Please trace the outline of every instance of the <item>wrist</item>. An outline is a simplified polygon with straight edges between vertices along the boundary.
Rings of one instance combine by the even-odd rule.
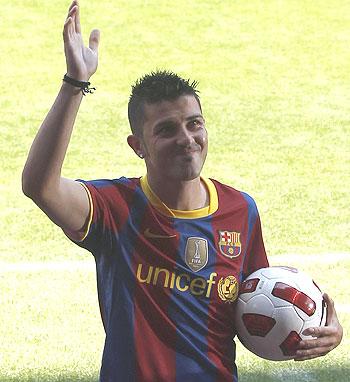
[[[79,96],[83,97],[83,95],[81,89],[73,86],[68,83],[63,81],[62,84],[61,88],[63,92],[67,95],[74,96]]]
[[[84,81],[78,80],[75,78],[70,77],[68,74],[65,74],[63,78],[63,81],[75,88],[79,89],[82,93],[85,97],[85,95],[90,93],[91,94],[97,89],[89,86],[91,85],[89,81]]]
[[[86,73],[81,73],[67,70],[67,71],[66,75],[71,78],[77,80],[77,81],[88,82],[91,76],[90,76]]]

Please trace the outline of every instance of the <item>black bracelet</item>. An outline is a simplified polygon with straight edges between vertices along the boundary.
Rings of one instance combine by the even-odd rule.
[[[77,87],[81,89],[82,93],[84,96],[89,93],[92,94],[97,89],[94,87],[88,87],[90,86],[90,82],[80,81],[74,79],[70,77],[65,74],[63,80],[63,81],[68,83],[75,87]]]

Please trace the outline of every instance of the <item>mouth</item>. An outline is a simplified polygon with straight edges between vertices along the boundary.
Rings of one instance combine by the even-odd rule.
[[[196,147],[192,147],[184,149],[178,150],[176,153],[176,155],[185,156],[192,155],[201,151],[201,148],[197,146]]]
[[[196,163],[200,156],[200,151],[196,150],[192,150],[194,151],[188,151],[177,153],[174,159],[179,163],[183,164],[181,165]]]
[[[188,151],[183,151],[176,153],[176,157],[186,160],[192,160],[196,154],[199,154],[199,150],[192,150],[190,151],[186,150]]]

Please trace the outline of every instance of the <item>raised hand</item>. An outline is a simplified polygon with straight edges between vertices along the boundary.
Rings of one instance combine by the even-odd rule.
[[[95,73],[98,63],[98,48],[100,37],[100,32],[96,29],[92,30],[89,39],[89,47],[84,46],[81,31],[78,0],[74,0],[70,6],[67,17],[65,21],[63,32],[64,45],[67,67],[67,75],[72,78],[81,81],[88,81],[91,76]]]
[[[296,353],[295,361],[300,361],[315,358],[326,354],[340,344],[343,334],[343,330],[338,320],[333,301],[327,294],[322,295],[327,305],[327,313],[326,326],[306,329],[303,334],[310,335],[315,339],[304,340],[299,343],[299,347]]]

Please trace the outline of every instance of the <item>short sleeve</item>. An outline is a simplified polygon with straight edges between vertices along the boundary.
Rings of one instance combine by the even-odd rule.
[[[250,248],[250,256],[248,257],[247,268],[247,273],[250,274],[257,270],[261,268],[268,267],[269,265],[267,257],[263,240],[260,217],[257,213],[256,221],[253,230],[251,238]]]
[[[258,211],[257,207],[254,200],[248,195],[243,193],[246,200],[248,204],[248,227],[249,233],[248,235],[249,239],[247,245],[247,250],[243,266],[243,279],[247,277],[248,275],[261,268],[268,267],[269,263],[267,257],[263,240],[260,217]]]
[[[118,198],[118,191],[112,180],[102,180],[86,181],[78,179],[87,192],[90,205],[90,212],[87,224],[84,231],[83,236],[81,240],[75,240],[69,235],[70,239],[79,246],[86,249],[96,256],[102,254],[107,254],[111,252],[116,238],[117,230],[117,223],[118,217],[116,213],[117,212]]]

